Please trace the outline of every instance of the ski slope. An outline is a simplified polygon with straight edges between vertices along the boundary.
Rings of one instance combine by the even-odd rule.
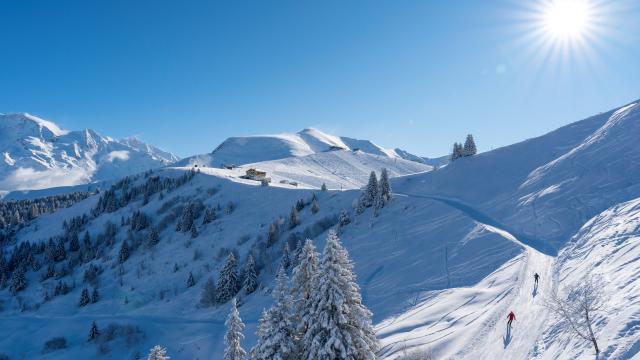
[[[341,230],[341,237],[352,258],[365,305],[371,309],[382,346],[382,359],[398,359],[412,350],[430,350],[436,359],[584,359],[594,356],[588,344],[566,336],[541,302],[553,289],[578,284],[591,272],[604,276],[603,286],[611,305],[597,318],[596,331],[606,359],[627,360],[640,358],[640,204],[639,169],[640,149],[636,144],[640,115],[637,104],[616,109],[562,128],[541,137],[457,161],[435,171],[426,165],[360,151],[337,150],[250,163],[231,170],[203,166],[190,182],[168,193],[151,195],[146,202],[139,199],[113,212],[89,218],[88,229],[93,239],[109,221],[119,224],[138,210],[145,212],[160,230],[161,241],[152,251],[136,250],[123,266],[125,275],[118,275],[117,254],[121,242],[129,236],[127,224],[118,227],[114,246],[96,262],[104,269],[100,287],[102,301],[83,308],[77,306],[84,267],[61,278],[78,285],[70,294],[42,302],[42,292],[54,286],[56,280],[39,281],[39,273],[29,271],[29,287],[16,298],[0,289],[1,312],[0,349],[15,358],[94,358],[96,347],[86,342],[86,333],[93,318],[102,326],[110,320],[138,325],[146,332],[146,338],[133,346],[113,346],[109,359],[126,359],[160,342],[174,359],[220,359],[227,305],[204,309],[197,307],[202,285],[208,277],[216,277],[227,251],[236,251],[242,264],[249,252],[258,249],[263,263],[259,291],[241,299],[240,313],[247,326],[243,346],[248,350],[255,342],[254,330],[261,311],[272,303],[269,294],[285,241],[297,232],[322,228],[310,235],[321,249],[327,230],[318,226],[346,209],[352,222]],[[384,167],[390,170],[395,198],[376,215],[370,208],[358,215],[352,207],[371,171]],[[61,222],[89,211],[98,199],[94,196],[56,213],[41,216],[17,233],[17,241],[41,241],[62,233]],[[166,216],[188,201],[199,201],[212,208],[221,205],[218,218],[208,225],[197,219],[199,237],[177,232]],[[270,247],[261,247],[271,223],[285,219],[298,200],[309,201],[315,192],[320,210],[315,214],[307,207],[300,211],[301,224],[292,230],[283,225],[279,240]],[[43,340],[65,334],[71,344],[67,350],[42,356],[41,351]],[[251,167],[266,171],[273,182],[266,188],[258,182],[239,178]],[[154,175],[177,178],[192,166],[159,169]],[[517,318],[511,331],[506,330],[506,316],[513,309]],[[189,271],[195,275],[196,286],[188,288],[184,285]],[[237,206],[230,214],[221,209],[231,200]],[[542,275],[538,289],[534,288],[533,273]],[[318,191],[323,182],[332,190]],[[27,311],[20,309],[25,302],[31,306]]]
[[[540,305],[540,294],[548,294],[554,284],[552,273],[554,258],[525,244],[495,221],[481,222],[491,217],[453,199],[439,198],[438,200],[464,213],[485,228],[523,247],[525,252],[506,263],[475,286],[449,289],[437,293],[426,301],[399,316],[388,319],[379,324],[377,330],[383,345],[382,358],[395,359],[417,349],[431,351],[436,358],[501,359],[529,359],[537,341],[537,334],[542,334],[549,311]],[[506,328],[506,315],[513,310],[516,315],[516,324],[512,329]],[[537,271],[542,280],[539,286],[534,286],[533,275]],[[397,194],[403,196],[418,198],[434,198],[428,196]]]

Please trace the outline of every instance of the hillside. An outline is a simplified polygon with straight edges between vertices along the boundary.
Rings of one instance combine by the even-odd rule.
[[[634,143],[640,121],[640,105],[632,104],[571,124],[543,136],[459,160],[435,171],[421,163],[355,150],[323,151],[249,163],[230,170],[199,163],[199,167],[178,166],[129,177],[115,183],[112,188],[50,214],[40,215],[9,235],[2,248],[12,273],[25,257],[28,286],[13,296],[8,289],[0,290],[1,312],[0,349],[13,357],[58,359],[94,357],[109,359],[130,358],[158,343],[167,347],[173,359],[221,359],[223,324],[230,304],[201,307],[200,298],[208,278],[216,279],[229,253],[233,253],[242,269],[251,253],[256,259],[260,285],[256,293],[240,293],[240,313],[247,326],[243,345],[249,349],[255,341],[256,324],[262,309],[270,305],[274,274],[282,261],[285,243],[294,255],[301,239],[312,238],[321,249],[329,229],[337,227],[354,263],[364,303],[372,310],[383,359],[399,359],[411,350],[429,350],[438,359],[570,359],[591,357],[590,344],[567,338],[542,302],[553,290],[579,283],[589,274],[604,276],[603,286],[610,303],[594,325],[607,359],[637,359],[640,353],[638,319],[638,230],[640,226],[639,150]],[[360,214],[353,206],[370,170],[389,169],[394,197],[377,215],[370,207]],[[94,319],[102,329],[115,322],[128,336],[117,335],[105,344],[109,351],[85,340]],[[266,171],[272,179],[270,187],[238,177],[251,167]],[[40,355],[44,341],[55,336],[65,336],[70,344],[67,349]],[[100,301],[81,307],[77,305],[82,290],[96,287],[100,293]],[[506,315],[511,309],[518,315],[513,331],[505,332]],[[84,273],[93,265],[99,269],[97,283],[87,282]],[[71,286],[67,293],[51,296],[61,281]],[[339,213],[348,214],[349,223],[338,227]],[[298,208],[299,222],[290,222],[293,207]],[[82,241],[78,250],[70,249],[75,235]],[[541,284],[534,288],[532,274],[541,274]],[[54,258],[60,243],[66,256]],[[129,251],[124,261],[121,252],[124,243]],[[195,230],[184,230],[186,220]],[[195,286],[186,281],[192,273]],[[326,182],[329,191],[318,190]],[[124,325],[139,326],[140,332]]]
[[[99,134],[93,130],[71,131],[63,130],[53,122],[41,119],[29,114],[0,114],[0,143],[2,150],[0,162],[0,192],[37,189],[84,184],[89,182],[114,179],[170,164],[178,160],[177,156],[143,143],[136,139],[127,139],[120,141]]]
[[[385,149],[368,140],[360,140],[347,137],[341,137],[327,134],[317,129],[305,129],[297,133],[291,134],[264,135],[228,138],[211,153],[186,158],[179,162],[177,166],[191,166],[195,165],[220,168],[224,165],[238,165],[303,156],[335,150],[348,150],[359,151],[374,155],[388,157],[394,159],[403,159],[420,162],[424,162],[422,158],[400,150]]]
[[[299,188],[320,189],[323,183],[330,189],[358,189],[366,184],[371,172],[386,168],[392,177],[402,176],[431,171],[432,167],[421,163],[371,154],[359,151],[337,150],[302,156],[247,164],[231,169],[222,169],[207,167],[197,168],[203,173],[228,178],[234,181],[255,184],[255,181],[239,179],[249,169],[254,168],[266,172],[272,186],[291,188]],[[182,169],[190,169],[186,167]]]

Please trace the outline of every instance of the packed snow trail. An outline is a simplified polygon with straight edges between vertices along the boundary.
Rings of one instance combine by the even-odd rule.
[[[460,211],[477,222],[497,228],[513,235],[514,241],[526,247],[528,246],[534,248],[538,251],[547,255],[553,256],[557,256],[557,249],[537,239],[532,238],[517,231],[501,223],[489,215],[457,199],[432,195],[420,195],[414,194],[396,193],[395,195],[433,200],[438,201],[454,208]]]
[[[408,349],[419,348],[424,349],[433,348],[436,358],[471,359],[533,359],[544,350],[541,338],[550,311],[542,305],[544,297],[550,293],[555,285],[553,271],[554,257],[530,246],[541,242],[530,239],[524,242],[501,224],[477,209],[453,199],[431,196],[398,193],[398,196],[416,197],[439,201],[459,210],[476,221],[488,231],[494,232],[524,247],[525,252],[506,263],[473,287],[449,289],[438,293],[399,318],[384,322],[378,326],[378,333],[382,335],[383,347],[381,354],[383,358],[396,358]],[[507,329],[507,316],[510,311],[514,311],[516,318],[511,329]],[[534,273],[540,274],[539,286],[534,286]],[[542,248],[550,252],[549,247]]]

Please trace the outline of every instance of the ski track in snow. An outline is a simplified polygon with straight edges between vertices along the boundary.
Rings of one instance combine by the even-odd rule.
[[[556,283],[553,272],[555,258],[548,253],[556,253],[548,247],[542,247],[543,252],[528,245],[541,244],[533,238],[523,241],[505,226],[481,211],[454,199],[435,196],[399,193],[395,195],[436,200],[455,208],[479,223],[488,231],[497,233],[523,247],[525,252],[508,262],[473,287],[444,290],[398,318],[381,324],[378,329],[383,343],[381,354],[383,358],[395,358],[403,354],[405,350],[417,348],[433,348],[436,358],[459,359],[533,359],[544,349],[542,337],[545,324],[550,314],[542,304],[545,295],[551,292]],[[514,311],[516,319],[511,330],[507,329],[507,313]],[[461,346],[443,345],[450,353],[438,353],[438,344],[457,343]],[[535,288],[533,276],[537,272],[540,276],[539,286]],[[500,288],[500,282],[512,282],[504,285]],[[518,266],[517,270],[511,269],[514,265]],[[406,322],[411,326],[401,325]]]

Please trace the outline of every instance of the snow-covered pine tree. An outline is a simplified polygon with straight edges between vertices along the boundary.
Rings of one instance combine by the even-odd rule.
[[[388,172],[386,168],[383,168],[381,172],[379,184],[379,192],[381,193],[383,201],[386,203],[387,202],[391,199],[392,194],[391,193],[391,189],[389,179]]]
[[[229,253],[224,265],[220,272],[218,280],[217,289],[218,303],[225,303],[233,298],[238,292],[238,268],[236,259],[233,253]]]
[[[124,263],[129,257],[129,247],[126,239],[124,239],[121,246],[119,253],[118,259],[120,263]]]
[[[346,209],[342,209],[339,216],[338,222],[340,227],[343,227],[349,224],[351,220],[350,219],[349,215]]]
[[[195,279],[192,273],[193,272],[189,272],[188,278],[186,284],[187,288],[193,287],[196,284]]]
[[[258,342],[251,351],[250,356],[251,360],[297,360],[295,337],[295,332],[290,315],[292,306],[288,288],[288,278],[284,267],[280,267],[276,279],[276,288],[273,290],[272,295],[275,301],[273,306],[268,310],[264,311],[260,320],[258,330],[256,334],[258,337]]]
[[[205,283],[203,287],[201,295],[200,304],[203,307],[210,307],[216,304],[217,299],[216,296],[216,286],[212,278],[209,278]]]
[[[464,156],[472,156],[476,154],[477,150],[475,142],[473,137],[472,134],[468,134],[466,138],[462,152],[463,157]]]
[[[353,266],[346,251],[335,232],[330,231],[318,270],[312,280],[312,284],[314,291],[308,305],[310,308],[304,316],[301,323],[308,328],[302,339],[302,347],[304,351],[301,358],[306,360],[325,359],[344,359],[373,360],[378,349],[378,344],[372,324],[370,311],[362,304],[360,292],[353,270]]]
[[[291,288],[292,302],[292,311],[294,322],[297,326],[296,333],[297,331],[296,339],[300,353],[302,347],[300,340],[307,330],[307,326],[302,321],[303,318],[310,316],[311,309],[310,302],[315,290],[313,287],[312,281],[317,272],[318,266],[318,259],[319,255],[311,239],[307,239],[302,247],[298,260],[298,264],[293,271]]]
[[[65,248],[64,241],[61,237],[57,243],[54,252],[54,260],[57,262],[62,261],[66,259],[66,252]]]
[[[91,303],[97,303],[99,300],[99,293],[97,288],[94,288],[91,295]]]
[[[378,182],[377,177],[374,171],[372,171],[369,178],[367,186],[366,186],[362,195],[363,205],[366,207],[370,207],[374,205],[374,202],[378,192]]]
[[[216,219],[215,211],[213,209],[209,208],[208,207],[205,211],[203,218],[203,226],[204,224],[208,224],[210,223]]]
[[[151,228],[148,235],[147,243],[149,247],[152,247],[158,244],[160,240],[159,232],[155,229],[157,228]]]
[[[69,244],[69,249],[71,252],[75,252],[79,250],[80,248],[80,244],[79,239],[77,233],[73,233]]]
[[[10,283],[10,291],[13,296],[27,287],[27,282],[25,274],[26,271],[24,266],[20,266],[13,271]]]
[[[90,304],[91,300],[89,294],[89,292],[87,288],[84,288],[81,293],[79,301],[79,303],[78,303],[80,307],[83,307],[89,304]]]
[[[288,271],[291,265],[290,252],[290,250],[288,242],[285,242],[283,249],[283,253],[282,257],[281,266],[287,271]]]
[[[243,282],[242,286],[246,295],[250,294],[254,292],[257,288],[258,284],[257,279],[257,273],[254,258],[252,254],[249,254],[245,265],[243,277]]]
[[[292,229],[299,225],[300,221],[299,215],[298,211],[295,206],[293,207],[292,208],[289,217],[289,229]]]
[[[244,337],[241,331],[244,329],[244,325],[240,317],[235,298],[232,298],[230,313],[225,323],[227,330],[224,337],[225,345],[223,360],[244,360],[246,355],[245,351],[241,346],[241,341]]]
[[[456,142],[453,145],[452,154],[451,152],[450,161],[452,161],[452,162],[456,160],[462,156],[462,146]]]
[[[170,360],[170,358],[167,354],[166,349],[160,346],[161,345],[155,345],[150,351],[148,355],[147,360]]]
[[[98,338],[99,334],[100,334],[96,323],[97,322],[93,321],[90,328],[88,339],[89,342],[94,341]]]
[[[317,200],[315,197],[312,201],[311,206],[311,211],[314,215],[315,214],[320,211],[320,209],[318,205]]]
[[[379,191],[376,195],[376,198],[374,199],[373,210],[374,208],[373,215],[377,217],[379,213],[379,210],[384,207],[385,203],[385,201],[382,194]]]
[[[178,222],[176,229],[177,230],[185,233],[191,231],[193,224],[195,215],[194,212],[194,204],[191,202],[187,202],[184,206],[182,212],[180,220]]]

